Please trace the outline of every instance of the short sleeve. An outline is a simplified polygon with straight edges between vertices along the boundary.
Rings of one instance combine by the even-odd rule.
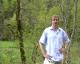
[[[69,43],[70,41],[70,40],[66,32],[64,30],[63,32],[63,42],[65,43]]]
[[[47,40],[47,34],[46,30],[44,30],[40,38],[39,42],[45,44],[46,44]]]

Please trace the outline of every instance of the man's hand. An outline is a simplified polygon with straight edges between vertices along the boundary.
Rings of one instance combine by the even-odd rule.
[[[45,45],[41,43],[39,43],[41,51],[43,55],[46,59],[51,59],[53,57],[49,55],[48,56],[46,49],[45,50]]]
[[[61,48],[58,50],[62,53],[66,52],[65,51],[65,48]]]
[[[52,57],[53,56],[51,56],[46,53],[44,56],[45,58],[50,60]]]

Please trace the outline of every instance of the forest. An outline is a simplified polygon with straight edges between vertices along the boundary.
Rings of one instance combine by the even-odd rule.
[[[80,0],[0,0],[0,64],[42,64],[44,58],[43,57],[40,51],[38,44],[38,42],[42,33],[45,28],[51,25],[51,17],[54,15],[59,15],[60,19],[60,23],[59,26],[65,30],[68,34],[71,41],[70,44],[69,49],[65,54],[65,58],[63,62],[63,64],[80,64],[80,4]]]

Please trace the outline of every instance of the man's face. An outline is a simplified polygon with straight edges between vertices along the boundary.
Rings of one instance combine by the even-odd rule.
[[[54,16],[53,18],[52,16],[52,26],[54,27],[58,27],[59,21],[59,17],[58,16]]]

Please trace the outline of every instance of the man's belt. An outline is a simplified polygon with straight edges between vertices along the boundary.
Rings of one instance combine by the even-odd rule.
[[[56,61],[49,59],[51,60],[48,59],[49,64],[50,63],[61,64],[61,62],[60,61]]]
[[[48,59],[48,62],[51,63],[55,63],[55,61],[50,59]]]

